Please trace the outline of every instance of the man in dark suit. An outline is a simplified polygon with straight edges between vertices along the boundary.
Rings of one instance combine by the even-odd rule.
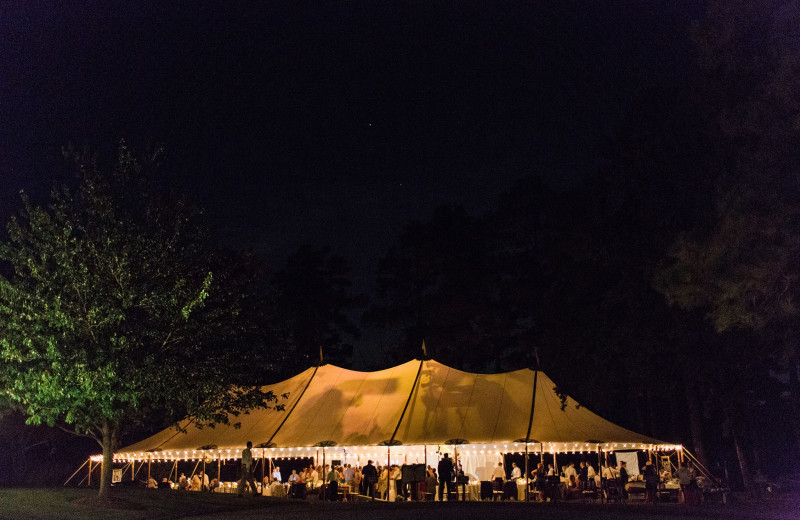
[[[366,490],[366,494],[374,500],[376,492],[376,484],[378,480],[378,476],[376,468],[372,465],[373,461],[369,460],[367,465],[363,468],[362,473]]]
[[[439,501],[443,501],[443,491],[446,484],[448,498],[450,497],[454,468],[452,460],[449,458],[449,454],[445,453],[443,459],[438,463],[439,483],[439,488],[438,493]]]
[[[623,499],[627,500],[628,496],[627,487],[629,476],[626,466],[626,462],[621,460],[619,467],[619,471],[618,484],[620,493]]]

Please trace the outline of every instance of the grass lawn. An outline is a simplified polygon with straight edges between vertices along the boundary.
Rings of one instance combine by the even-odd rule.
[[[577,503],[573,502],[552,504],[504,502],[410,503],[329,503],[311,499],[304,501],[266,498],[240,498],[234,495],[135,489],[114,489],[109,501],[99,502],[96,490],[67,488],[49,489],[0,489],[0,519],[104,519],[115,520],[142,519],[153,520],[173,518],[298,520],[316,517],[327,520],[380,519],[400,520],[425,518],[440,519],[446,515],[462,520],[508,520],[537,517],[549,520],[608,519],[688,519],[795,520],[800,518],[800,498],[723,504],[705,504],[698,507],[688,508],[678,504],[661,504],[655,507],[641,504],[610,505]]]

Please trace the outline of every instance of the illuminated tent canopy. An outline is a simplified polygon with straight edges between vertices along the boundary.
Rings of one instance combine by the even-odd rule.
[[[351,455],[404,454],[404,460],[410,462],[409,456],[416,447],[419,452],[426,446],[425,457],[436,451],[452,451],[452,445],[469,445],[458,447],[460,452],[493,453],[526,451],[526,444],[532,452],[609,451],[628,449],[673,450],[681,448],[628,430],[600,417],[568,397],[564,402],[556,391],[554,382],[542,372],[527,369],[495,374],[479,374],[460,371],[432,360],[414,360],[388,369],[372,372],[353,371],[331,365],[314,366],[287,380],[264,387],[278,395],[289,393],[284,413],[262,409],[231,419],[242,423],[239,429],[224,425],[197,428],[189,418],[180,424],[185,433],[170,427],[115,454],[115,460],[172,460],[192,458],[234,458],[249,440],[258,449],[256,455],[266,457],[311,456],[322,448]]]

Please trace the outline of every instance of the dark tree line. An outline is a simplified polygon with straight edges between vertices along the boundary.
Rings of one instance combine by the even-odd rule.
[[[695,64],[685,81],[670,87],[653,87],[642,91],[604,148],[598,172],[567,192],[555,193],[535,176],[518,182],[491,213],[475,217],[453,207],[441,207],[430,221],[410,223],[378,266],[376,299],[366,316],[368,324],[401,329],[403,340],[391,359],[396,362],[417,354],[423,338],[435,358],[467,370],[506,369],[540,365],[587,405],[627,425],[660,438],[685,442],[704,460],[716,464],[729,460],[749,488],[749,474],[768,471],[780,457],[800,455],[800,413],[797,340],[797,284],[800,255],[799,217],[800,57],[797,40],[800,18],[796,3],[778,1],[769,3],[709,2],[706,18],[688,31],[696,51]]]

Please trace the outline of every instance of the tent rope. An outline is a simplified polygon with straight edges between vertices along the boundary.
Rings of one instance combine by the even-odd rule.
[[[314,370],[306,385],[300,395],[291,409],[286,415],[283,420],[275,431],[265,444],[270,445],[275,437],[278,433],[289,417],[295,409],[301,400],[306,391],[309,387],[315,376],[319,368],[319,364]]]
[[[398,432],[405,414],[408,408],[417,386],[420,376],[422,368],[424,363],[424,359],[420,360],[420,364],[413,384],[407,400],[404,407],[400,417],[392,435],[389,441],[389,445],[392,445],[394,443],[397,432]]]

